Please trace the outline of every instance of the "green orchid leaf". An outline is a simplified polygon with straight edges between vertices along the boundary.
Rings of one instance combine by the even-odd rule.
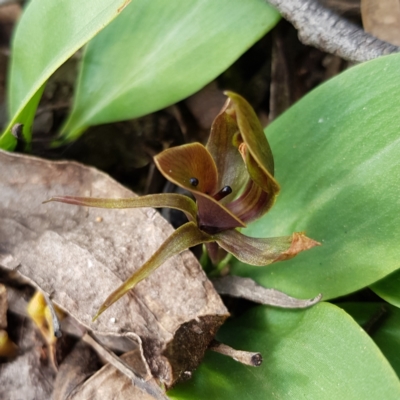
[[[184,212],[190,221],[196,221],[197,211],[197,206],[193,200],[186,196],[175,194],[154,194],[132,198],[109,199],[101,198],[80,197],[68,196],[55,196],[43,203],[53,202],[52,201],[70,204],[90,207],[107,208],[113,209],[136,208],[148,207],[159,208],[173,208]]]
[[[213,230],[229,229],[237,227],[245,227],[244,223],[214,198],[218,195],[218,174],[215,163],[211,155],[205,147],[199,143],[193,143],[167,149],[154,157],[155,164],[162,174],[170,181],[183,188],[192,192],[196,199],[198,204],[198,213],[200,228],[207,230],[209,228]]]
[[[400,310],[396,307],[383,303],[338,303],[337,305],[342,308],[348,313],[366,330],[385,356],[400,378]]]
[[[328,299],[344,295],[372,284],[398,269],[400,253],[397,239],[400,235],[400,226],[396,217],[400,208],[400,200],[398,178],[400,174],[400,144],[399,137],[400,115],[400,82],[398,75],[400,68],[400,55],[396,54],[367,62],[349,69],[311,92],[271,124],[266,130],[269,142],[274,153],[276,176],[282,188],[277,202],[270,212],[247,228],[244,234],[257,237],[270,237],[286,235],[294,231],[305,231],[307,235],[321,242],[322,246],[301,254],[292,260],[263,269],[255,268],[239,262],[234,263],[233,273],[252,278],[262,285],[278,289],[295,297],[306,298],[320,292]]]
[[[396,270],[396,271],[379,281],[372,285],[371,288],[377,295],[391,304],[395,306],[400,308],[400,289],[399,291],[400,285],[400,270]]]
[[[170,399],[176,400],[181,399],[206,400],[213,399],[226,400],[239,399],[243,400],[290,399],[326,400],[337,399],[378,399],[392,400],[400,398],[400,383],[391,366],[371,339],[346,312],[328,303],[320,303],[308,309],[298,310],[284,310],[261,306],[251,310],[241,317],[228,321],[220,330],[217,336],[218,340],[237,349],[261,353],[264,358],[263,364],[257,368],[245,366],[221,355],[209,352],[200,366],[194,373],[192,379],[167,392]]]
[[[93,320],[97,319],[103,312],[124,295],[138,283],[147,277],[167,259],[182,252],[187,249],[202,243],[213,241],[214,239],[197,228],[196,224],[192,222],[188,222],[176,230],[174,232],[146,262],[119,287],[114,292],[109,295],[98,311]]]
[[[246,236],[235,230],[229,230],[213,235],[219,245],[224,249],[235,256],[240,261],[256,266],[264,266],[279,261],[283,261],[295,257],[298,253],[312,248],[321,244],[300,233],[293,233],[293,235],[284,237],[260,238],[254,238]]]
[[[26,140],[30,141],[30,129],[45,83],[55,70],[116,17],[120,14],[130,0],[57,0],[56,4],[53,0],[30,1],[18,24],[13,41],[10,73],[8,85],[8,103],[10,118],[10,122],[0,138],[0,147],[9,150],[13,149],[16,143],[15,139],[11,134],[11,129],[17,122],[24,125],[24,135]]]
[[[98,35],[89,44],[83,60],[72,113],[62,132],[64,141],[76,139],[89,125],[98,124],[139,117],[175,103],[200,89],[228,68],[233,62],[276,24],[279,18],[278,13],[263,0],[197,0],[193,1],[135,0],[114,23]]]

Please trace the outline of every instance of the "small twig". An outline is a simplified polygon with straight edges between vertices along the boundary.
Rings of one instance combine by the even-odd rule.
[[[257,352],[251,352],[236,350],[227,345],[214,340],[210,343],[209,349],[215,352],[228,356],[241,363],[250,366],[255,367],[259,367],[262,363],[263,359],[261,354]]]
[[[304,44],[313,46],[329,53],[337,55],[347,60],[355,62],[362,62],[392,53],[399,52],[400,48],[380,40],[373,36],[367,33],[361,28],[350,22],[319,3],[315,0],[267,0],[270,4],[276,7],[283,17],[292,23],[298,31],[299,37]]]
[[[168,398],[160,388],[156,385],[150,384],[140,377],[138,373],[134,369],[115,354],[98,343],[93,337],[86,333],[82,339],[88,344],[103,358],[131,380],[133,385],[134,385],[151,396],[156,400],[168,400]]]
[[[305,308],[315,304],[321,300],[323,294],[319,294],[316,298],[303,300],[294,298],[284,293],[274,289],[269,289],[265,288],[249,278],[244,278],[236,276],[226,276],[212,281],[216,291],[220,294],[243,298],[257,303],[284,308]]]

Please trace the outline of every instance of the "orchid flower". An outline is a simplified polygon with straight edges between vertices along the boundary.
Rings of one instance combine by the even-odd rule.
[[[193,194],[195,201],[188,196],[177,194],[158,194],[122,199],[114,199],[62,196],[53,197],[48,202],[55,201],[84,206],[107,208],[126,208],[149,207],[178,209],[185,213],[189,221],[174,232],[148,260],[105,300],[94,319],[162,264],[168,258],[198,244],[206,244],[211,259],[215,264],[229,252],[242,262],[253,265],[262,266],[291,258],[301,251],[309,249],[320,244],[301,233],[295,233],[290,236],[267,238],[251,238],[240,233],[238,229],[264,215],[272,206],[279,191],[279,186],[274,177],[274,164],[271,150],[260,123],[254,111],[245,99],[232,92],[226,92],[228,100],[212,125],[210,137],[206,146],[199,143],[193,143],[167,149],[154,157],[155,164],[163,175],[170,181]]]

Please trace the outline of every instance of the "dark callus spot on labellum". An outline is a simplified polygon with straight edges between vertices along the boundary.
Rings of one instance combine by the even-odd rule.
[[[192,178],[191,177],[189,181],[191,185],[191,186],[195,187],[198,186],[199,182],[197,178],[193,177]]]

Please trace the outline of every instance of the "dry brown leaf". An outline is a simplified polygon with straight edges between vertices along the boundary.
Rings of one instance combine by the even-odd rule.
[[[321,300],[322,296],[320,293],[314,298],[305,300],[294,298],[282,292],[275,289],[266,288],[258,284],[250,278],[245,278],[237,276],[227,276],[215,279],[214,278],[213,283],[218,293],[229,296],[242,298],[261,304],[274,306],[284,308],[305,308],[315,304]]]
[[[0,399],[9,400],[34,400],[51,399],[51,395],[53,388],[53,384],[55,377],[55,372],[48,360],[43,349],[43,343],[39,334],[31,322],[27,318],[22,326],[18,326],[20,333],[18,344],[20,355],[12,360],[0,365]]]
[[[363,24],[365,31],[373,35],[382,40],[398,46],[400,45],[400,0],[361,0],[361,12]]]
[[[123,400],[127,399],[142,400],[157,400],[161,397],[155,397],[143,391],[131,383],[133,382],[109,363],[94,375],[82,384],[71,397],[65,399],[72,400],[103,399]],[[122,360],[131,365],[132,365],[140,361],[140,355],[137,351],[133,351],[122,356]],[[156,388],[156,382],[146,382],[148,385],[153,384]]]
[[[141,353],[138,346],[134,351],[136,355],[134,361],[129,364],[98,342],[89,334],[85,334],[82,339],[86,343],[92,347],[92,349],[96,351],[99,356],[113,366],[128,378],[131,382],[133,384],[137,386],[144,391],[152,395],[161,395],[164,400],[164,393],[158,385],[146,384],[148,383],[137,375],[145,375],[146,368],[141,357]]]
[[[41,202],[55,195],[68,195],[102,197],[132,197],[133,193],[99,171],[71,162],[52,162],[31,157],[0,151],[0,266],[16,271],[51,296],[54,303],[71,315],[83,325],[99,336],[124,336],[139,343],[149,371],[168,386],[196,367],[201,360],[205,350],[228,313],[217,293],[192,254],[187,251],[167,261],[147,279],[109,309],[93,324],[91,320],[106,297],[148,259],[174,230],[156,211],[149,209],[137,209],[117,210],[86,208],[57,203],[42,205]]]
[[[61,364],[54,383],[54,388],[52,396],[52,400],[65,400],[71,398],[79,389],[82,384],[93,374],[98,370],[101,365],[97,354],[92,350],[90,346],[81,341],[79,341],[69,355],[65,358]]]

